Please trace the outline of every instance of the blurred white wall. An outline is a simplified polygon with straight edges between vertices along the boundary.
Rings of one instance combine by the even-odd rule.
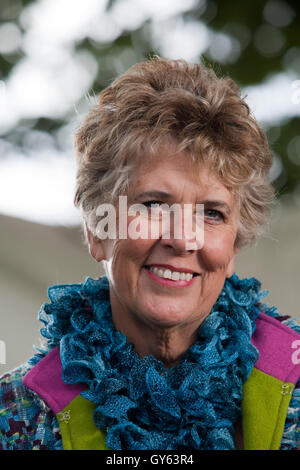
[[[50,227],[0,215],[0,340],[4,341],[6,346],[6,365],[0,365],[0,374],[23,362],[33,355],[33,344],[39,345],[39,329],[43,326],[37,319],[38,312],[42,304],[48,301],[47,294],[47,287],[54,284],[81,282],[87,276],[96,277],[100,275],[99,266],[89,255],[87,248],[83,245],[81,232],[80,228]]]
[[[242,277],[254,276],[262,282],[262,288],[269,290],[269,295],[263,300],[268,304],[276,306],[278,311],[286,315],[294,316],[300,319],[300,209],[298,205],[294,204],[285,204],[281,203],[277,208],[273,215],[272,221],[268,233],[260,238],[255,246],[238,254],[236,262],[236,273]]]
[[[0,339],[6,343],[6,364],[0,365],[0,374],[17,366],[33,355],[33,344],[39,345],[39,328],[43,325],[36,319],[41,303],[47,302],[47,287],[54,284],[82,282],[86,276],[97,277],[102,274],[101,267],[90,256],[83,242],[80,228],[49,227],[0,215]],[[242,277],[253,276],[261,280],[263,288],[271,292],[266,299],[270,305],[275,305],[281,313],[300,317],[300,251],[299,247],[300,231],[299,206],[282,205],[275,211],[269,235],[260,239],[256,246],[237,255],[236,272]]]

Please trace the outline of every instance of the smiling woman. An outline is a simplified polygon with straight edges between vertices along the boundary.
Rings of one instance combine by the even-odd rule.
[[[77,161],[78,165],[75,205],[81,209],[85,232],[91,256],[105,267],[105,275],[97,280],[89,278],[82,284],[54,286],[48,289],[50,302],[42,306],[40,313],[44,346],[30,361],[3,376],[0,382],[0,449],[55,449],[176,450],[293,449],[299,447],[300,385],[300,361],[296,360],[300,329],[295,319],[284,316],[263,304],[259,281],[253,278],[241,280],[234,274],[234,261],[240,249],[253,242],[263,226],[274,194],[268,179],[272,158],[263,132],[241,97],[237,86],[228,78],[217,78],[213,71],[196,64],[157,58],[134,66],[101,93],[98,104],[90,111],[76,135]],[[103,229],[103,216],[110,204],[113,209],[115,231],[113,236]],[[185,218],[187,206],[191,209],[191,221]],[[142,208],[140,216],[132,208],[137,206]]]
[[[169,195],[160,202],[178,205],[204,203],[204,236],[205,242],[201,250],[186,250],[185,229],[181,238],[177,239],[172,235],[166,239],[161,231],[156,238],[150,238],[133,240],[129,237],[123,240],[101,240],[88,232],[89,242],[92,256],[98,261],[106,260],[105,264],[108,276],[112,283],[111,298],[113,320],[117,329],[125,333],[129,341],[135,344],[137,351],[142,355],[152,354],[163,361],[166,367],[176,364],[194,341],[197,329],[211,310],[223,286],[225,279],[233,274],[233,264],[238,223],[236,206],[232,193],[212,174],[204,167],[196,171],[192,162],[183,154],[178,154],[176,159],[170,145],[151,159],[151,168],[136,170],[134,183],[128,193],[128,201],[138,201],[136,195],[155,192]],[[218,199],[223,212],[211,209],[214,199]],[[186,273],[189,279],[179,279],[179,273]],[[160,333],[161,328],[165,328],[163,341]],[[154,268],[166,268],[161,271]],[[132,221],[129,216],[128,224]],[[142,199],[142,203],[149,202]]]

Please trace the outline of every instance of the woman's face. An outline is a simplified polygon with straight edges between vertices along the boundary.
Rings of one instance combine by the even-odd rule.
[[[185,154],[180,154],[174,158],[161,152],[152,160],[151,167],[139,169],[128,194],[128,204],[140,203],[150,206],[152,200],[170,205],[176,203],[181,205],[188,204],[204,204],[204,243],[202,249],[187,249],[185,238],[179,239],[173,237],[172,226],[169,239],[162,238],[161,233],[154,239],[128,239],[106,240],[101,242],[111,287],[110,292],[114,319],[123,318],[123,323],[126,318],[135,319],[152,326],[165,327],[193,325],[198,326],[210,312],[223,286],[225,279],[233,274],[234,247],[237,231],[237,210],[232,193],[212,174],[204,166],[200,171],[195,169]],[[196,273],[191,280],[167,280],[161,276],[169,276],[173,271]],[[97,258],[97,246],[93,246],[96,242],[90,241],[92,254]],[[158,198],[156,194],[150,194],[159,191],[169,194]],[[135,216],[128,216],[128,226],[132,221]],[[170,267],[169,272],[165,272],[165,267]],[[183,274],[174,274],[175,279]]]

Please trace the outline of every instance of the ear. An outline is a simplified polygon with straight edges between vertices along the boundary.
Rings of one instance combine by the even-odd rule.
[[[96,236],[92,234],[85,221],[85,229],[88,242],[90,255],[98,262],[99,262],[105,259],[105,256],[101,240]]]
[[[232,257],[227,267],[226,276],[228,278],[229,278],[234,274],[235,268],[235,258],[240,248],[234,247],[234,252]]]

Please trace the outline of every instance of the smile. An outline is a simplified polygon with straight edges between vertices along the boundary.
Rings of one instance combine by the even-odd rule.
[[[165,268],[161,266],[144,266],[147,272],[152,279],[164,285],[169,285],[173,287],[185,287],[191,284],[198,273],[187,272],[181,271],[176,271],[169,268]]]

